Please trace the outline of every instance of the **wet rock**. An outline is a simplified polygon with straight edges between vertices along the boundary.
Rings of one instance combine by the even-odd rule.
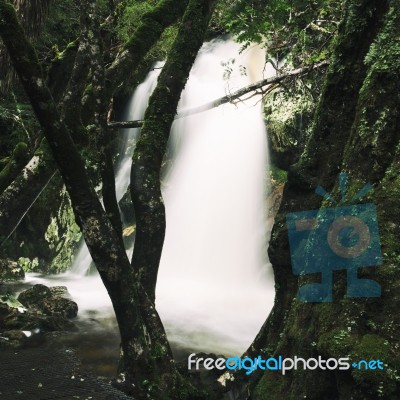
[[[49,289],[53,296],[58,296],[66,298],[71,298],[71,297],[66,286],[55,286],[53,287],[49,287]]]
[[[46,299],[50,299],[52,296],[50,289],[44,285],[40,284],[37,284],[21,293],[18,297],[18,299],[23,305],[27,307],[34,306]]]
[[[25,275],[25,274],[22,268],[16,262],[9,259],[0,259],[0,281],[10,281],[24,279]]]
[[[0,331],[2,327],[7,316],[11,313],[12,309],[5,303],[0,302]]]
[[[0,337],[0,348],[19,348],[24,341],[26,337],[24,333],[22,331],[18,330],[11,330],[9,331],[3,332]]]
[[[78,307],[76,303],[72,300],[60,297],[53,297],[53,298],[42,301],[38,306],[44,313],[48,315],[52,315],[57,314],[67,318],[73,318],[77,316],[78,311]]]
[[[76,331],[77,329],[74,323],[69,320],[77,315],[78,308],[76,303],[71,300],[61,296],[61,294],[66,296],[69,293],[65,287],[57,287],[53,290],[43,285],[39,284],[21,293],[17,300],[12,296],[4,296],[0,297],[0,348],[17,348],[23,346],[30,345],[44,339],[43,333],[66,331]]]
[[[45,315],[38,311],[33,309],[28,310],[23,313],[18,312],[18,310],[14,309],[4,318],[2,327],[4,331],[20,329],[26,331],[34,331],[37,333],[41,332],[62,331],[68,331],[75,330],[75,325],[65,317],[61,315]]]
[[[67,298],[56,295],[53,293],[59,293],[68,294],[67,288],[63,287],[56,287],[52,289],[42,284],[38,284],[23,292],[19,295],[18,299],[24,306],[37,309],[47,315],[58,315],[67,318],[73,318],[77,316],[78,308],[77,304],[73,301]]]

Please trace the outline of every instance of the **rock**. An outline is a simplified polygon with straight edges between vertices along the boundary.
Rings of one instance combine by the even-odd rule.
[[[50,289],[46,286],[41,284],[37,284],[21,293],[18,297],[18,301],[20,301],[24,306],[28,307],[37,305],[46,299],[50,299],[52,296]]]
[[[52,297],[54,298],[44,300],[39,304],[37,305],[45,314],[50,315],[58,314],[67,318],[73,318],[77,316],[78,311],[78,307],[76,303],[72,300],[61,297]]]
[[[12,311],[11,307],[8,306],[8,304],[1,302],[0,303],[0,329],[3,325],[3,322],[6,318]]]
[[[50,291],[51,292],[53,296],[58,296],[66,298],[71,298],[71,297],[66,286],[56,286],[52,287],[49,287]]]
[[[2,324],[2,330],[5,332],[11,330],[15,330],[19,329],[25,331],[49,332],[56,331],[68,331],[75,330],[75,325],[64,316],[62,315],[45,315],[35,310],[29,310],[24,313],[20,313],[16,310],[14,310],[7,315]]]
[[[11,330],[5,332],[1,334],[0,339],[0,348],[19,348],[24,342],[26,338],[26,336],[22,331],[18,330]]]
[[[23,271],[22,267],[18,266],[17,262],[13,261],[9,259],[0,259],[0,281],[10,281],[24,279],[25,275],[24,271]]]
[[[69,295],[66,287],[58,286],[60,287],[49,288],[42,284],[38,284],[23,292],[19,295],[18,299],[24,306],[36,308],[46,315],[59,315],[68,318],[73,318],[77,316],[78,308],[77,304],[73,301],[67,298],[56,295],[53,293],[63,293],[63,295]]]
[[[76,317],[78,309],[77,304],[71,300],[60,295],[68,296],[68,292],[66,287],[61,287],[49,288],[44,285],[38,284],[20,294],[17,300],[11,296],[4,296],[0,297],[0,348],[17,348],[44,340],[42,333],[48,332],[65,331],[77,331],[76,325],[68,319]],[[22,304],[25,308],[18,306]],[[10,299],[14,299],[12,303]]]

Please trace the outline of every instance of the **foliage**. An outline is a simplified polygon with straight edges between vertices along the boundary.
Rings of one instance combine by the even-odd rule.
[[[20,266],[25,272],[29,272],[36,271],[39,265],[39,261],[37,257],[31,260],[30,258],[24,257],[20,257],[18,260],[18,266]]]
[[[314,109],[315,100],[310,90],[312,83],[306,81],[298,80],[287,90],[279,88],[266,98],[265,105],[265,118],[270,136],[275,148],[282,149],[298,145],[303,140],[308,130],[307,122],[310,117],[310,111]],[[293,134],[288,134],[293,131]]]
[[[238,40],[246,47],[252,42],[263,44],[267,49],[269,57],[279,59],[289,56],[295,66],[300,61],[308,63],[320,61],[325,58],[330,50],[329,45],[333,36],[336,31],[341,12],[341,2],[337,0],[314,0],[306,2],[302,0],[258,0],[250,2],[243,0],[235,0],[230,6],[222,19],[228,31],[237,36]]]
[[[314,0],[310,1],[290,0],[258,0],[250,2],[243,0],[228,0],[221,2],[227,8],[217,10],[217,23],[226,31],[236,36],[237,40],[243,44],[243,49],[257,42],[266,49],[267,60],[277,69],[278,73],[319,62],[328,59],[332,50],[339,20],[342,12],[341,0]],[[280,160],[279,167],[286,168],[297,160],[301,153],[310,131],[310,126],[319,96],[321,92],[326,69],[315,71],[307,76],[289,80],[271,91],[264,97],[265,111],[265,120],[268,127],[273,162]],[[227,67],[228,74],[230,66]]]
[[[61,205],[52,218],[45,234],[45,239],[49,244],[49,248],[52,254],[51,257],[51,262],[43,268],[46,273],[53,273],[64,272],[71,266],[74,254],[81,236],[79,227],[76,225],[74,216],[70,201],[65,189],[63,187]]]

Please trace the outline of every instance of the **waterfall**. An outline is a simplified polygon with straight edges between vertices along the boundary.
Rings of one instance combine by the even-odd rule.
[[[251,343],[272,308],[274,296],[273,279],[267,257],[267,232],[266,175],[268,164],[268,150],[260,96],[233,105],[227,104],[206,112],[179,119],[172,126],[169,154],[174,156],[172,161],[167,160],[163,181],[163,194],[166,208],[167,228],[157,284],[156,305],[173,345],[193,350],[238,355]],[[203,46],[193,67],[177,111],[197,107],[257,81],[275,73],[270,65],[264,72],[265,53],[258,47],[249,48],[239,56],[240,45],[230,41],[215,40]],[[224,70],[230,75],[228,80],[222,80]]]
[[[173,125],[162,177],[162,190],[166,208],[167,227],[157,286],[156,305],[167,331],[168,336],[175,350],[214,352],[227,355],[241,354],[252,341],[272,308],[274,296],[273,279],[267,256],[267,230],[266,180],[268,153],[260,96],[234,104],[227,104],[206,112],[175,120]],[[257,47],[250,48],[239,55],[240,46],[232,41],[213,40],[203,46],[193,67],[178,108],[182,110],[201,105],[274,73],[272,67],[264,68],[265,53]],[[116,188],[118,200],[122,197],[128,186],[133,145],[140,131],[132,128],[127,134],[121,151],[123,155],[116,176]],[[150,95],[155,86],[159,70],[152,71],[137,89],[129,106],[128,120],[142,119]],[[71,272],[82,279],[101,280],[97,275],[84,277],[92,260],[86,247],[83,243],[75,258]],[[105,289],[96,284],[97,296],[92,296],[92,309],[96,311],[100,296],[107,296]]]

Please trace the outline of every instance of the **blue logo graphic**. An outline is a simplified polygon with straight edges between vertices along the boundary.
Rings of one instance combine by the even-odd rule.
[[[299,288],[298,297],[300,301],[309,302],[331,302],[333,287],[333,271],[340,270],[347,270],[347,297],[381,297],[381,287],[375,280],[358,278],[358,269],[362,267],[376,266],[382,263],[381,247],[380,243],[376,209],[375,205],[371,203],[352,205],[351,204],[365,195],[372,190],[372,186],[368,183],[349,201],[350,205],[340,206],[344,202],[347,184],[347,174],[341,173],[339,177],[341,192],[341,199],[338,204],[322,187],[318,186],[315,192],[338,206],[335,207],[288,214],[286,218],[287,222],[293,274],[298,275],[321,273],[321,283],[314,283],[306,284]]]

